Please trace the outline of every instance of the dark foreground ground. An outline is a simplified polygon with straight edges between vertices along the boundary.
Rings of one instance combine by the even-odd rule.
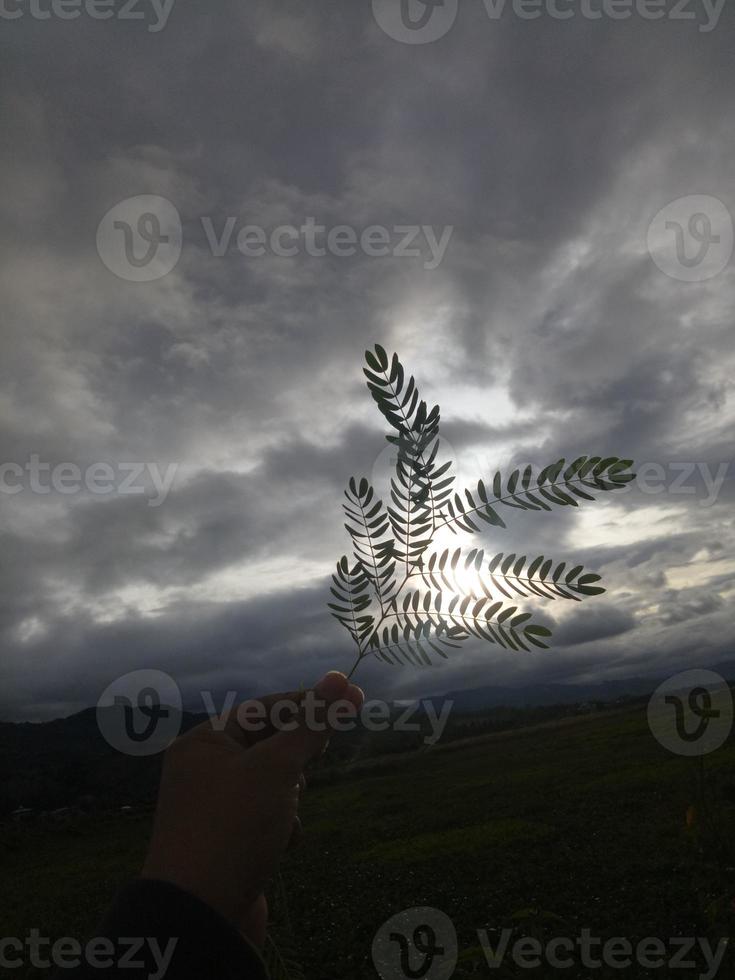
[[[703,936],[715,940],[735,932],[735,741],[706,758],[703,784],[697,761],[671,756],[649,735],[644,707],[636,707],[450,745],[408,757],[385,759],[373,768],[314,784],[303,800],[306,843],[288,858],[282,874],[288,912],[278,900],[279,944],[292,947],[308,980],[345,980],[377,976],[369,958],[374,934],[387,919],[404,909],[426,905],[442,910],[454,921],[461,955],[456,977],[694,977],[707,974],[705,967],[554,968],[522,969],[508,956],[501,967],[489,970],[477,941],[482,929],[494,946],[503,927],[515,928],[514,937],[579,937],[586,928],[596,937],[657,938],[667,946],[666,959],[677,954],[672,938]],[[143,855],[151,815],[141,814],[84,816],[61,826],[4,826],[1,832],[2,888],[0,935],[25,937],[32,927],[51,937],[93,935],[97,916],[118,885],[137,870]],[[733,980],[735,969],[729,952],[717,976]]]

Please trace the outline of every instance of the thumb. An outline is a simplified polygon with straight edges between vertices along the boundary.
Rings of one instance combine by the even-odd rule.
[[[295,772],[300,772],[312,761],[319,757],[327,747],[332,730],[329,721],[329,708],[338,701],[352,705],[356,716],[364,699],[363,692],[356,686],[351,684],[343,673],[331,670],[318,682],[311,691],[307,691],[300,703],[298,712],[281,730],[261,744],[263,749],[280,767],[285,767]]]

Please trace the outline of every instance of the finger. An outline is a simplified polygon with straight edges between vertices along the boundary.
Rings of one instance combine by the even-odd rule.
[[[311,693],[316,694],[316,688],[311,692],[304,690],[269,694],[257,699],[251,699],[241,704],[227,715],[224,731],[241,744],[249,747],[289,727],[297,717],[299,707]],[[336,684],[335,690],[342,690],[341,698],[353,705],[356,714],[364,703],[364,694],[360,688],[352,684],[344,685],[344,675],[338,672],[330,672],[318,683],[325,684],[327,693]],[[322,712],[322,722],[326,722],[326,707]]]
[[[329,707],[337,701],[344,701],[351,705],[354,712],[359,711],[364,697],[360,689],[350,683],[344,674],[337,672],[329,672],[314,687],[311,700],[305,698],[298,715],[286,729],[280,731],[260,746],[278,765],[292,771],[301,772],[309,762],[321,755],[327,746],[331,732],[329,725]]]
[[[299,705],[307,692],[302,690],[271,694],[245,701],[227,714],[224,727],[224,731],[237,741],[246,746],[252,745],[275,734],[279,729],[278,725],[291,719],[296,715]]]
[[[337,699],[352,707],[355,718],[364,702],[364,692],[357,685],[346,683],[344,675],[338,672],[329,672],[311,692],[305,690],[275,693],[243,702],[236,708],[222,715],[216,727],[211,720],[195,726],[176,741],[193,739],[221,742],[224,736],[230,744],[235,743],[243,748],[249,749],[292,727],[298,722],[300,706],[304,706],[308,697],[313,696],[322,703],[313,710],[310,719],[316,721],[325,737],[317,755],[326,749],[329,734],[327,713],[330,704]]]

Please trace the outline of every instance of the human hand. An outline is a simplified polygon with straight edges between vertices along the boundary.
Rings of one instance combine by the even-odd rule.
[[[336,702],[346,702],[341,718],[359,712],[364,693],[340,673],[330,672],[313,688],[318,709],[314,716],[320,724],[310,727],[301,708],[307,693],[278,694],[248,702],[230,713],[219,731],[208,721],[175,740],[166,752],[151,843],[142,873],[143,877],[167,881],[199,897],[239,928],[242,933],[259,946],[264,943],[268,909],[263,893],[293,835],[301,832],[297,811],[304,780],[303,769],[325,751],[329,738],[326,710]],[[247,721],[254,706],[268,719],[261,731],[255,732]],[[282,724],[273,725],[272,714],[280,704],[281,724],[284,706],[293,730],[283,730]]]

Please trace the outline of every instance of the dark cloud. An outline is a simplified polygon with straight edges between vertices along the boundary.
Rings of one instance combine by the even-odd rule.
[[[663,204],[688,194],[713,194],[735,213],[729,161],[733,159],[732,11],[725,8],[716,29],[702,33],[692,21],[489,19],[482,3],[462,4],[454,30],[435,44],[408,46],[386,37],[365,4],[305,5],[289,0],[222,0],[215,9],[178,0],[164,30],[152,34],[139,22],[5,21],[2,65],[2,356],[0,360],[0,462],[142,463],[178,469],[173,488],[158,508],[146,496],[0,495],[1,717],[45,717],[88,704],[114,674],[146,665],[169,670],[192,698],[204,683],[215,689],[289,687],[350,659],[349,645],[324,608],[330,570],[348,545],[340,511],[347,477],[384,473],[387,444],[360,371],[363,348],[377,340],[399,351],[428,401],[441,403],[447,444],[467,482],[519,465],[590,453],[630,456],[649,467],[629,493],[551,515],[508,515],[508,530],[485,535],[486,552],[553,555],[603,573],[609,593],[570,611],[547,605],[540,613],[558,626],[554,649],[522,656],[474,648],[435,671],[416,673],[365,666],[365,685],[411,695],[488,683],[642,673],[724,659],[733,617],[733,265],[705,283],[682,282],[662,274],[645,251],[648,224]],[[233,247],[221,258],[210,252],[202,217],[220,234],[230,216],[241,226],[294,224],[454,226],[447,253],[434,271],[420,258],[311,256],[246,258]],[[170,275],[149,284],[116,279],[95,252],[96,227],[109,207],[139,193],[163,195],[178,208],[185,232],[182,258]]]
[[[573,646],[597,641],[626,633],[635,627],[635,618],[624,609],[599,603],[593,607],[582,609],[567,617],[554,634],[556,642],[564,646]]]

